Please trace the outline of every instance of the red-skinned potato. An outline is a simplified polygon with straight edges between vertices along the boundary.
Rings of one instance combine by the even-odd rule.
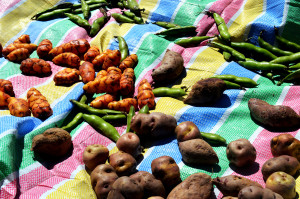
[[[284,198],[280,195],[276,193],[271,190],[266,188],[264,189],[260,187],[254,186],[249,186],[244,188],[239,192],[238,197],[238,199],[282,199]]]
[[[105,164],[100,164],[102,165],[98,165],[92,172],[90,176],[91,176],[91,182],[93,189],[94,190],[96,194],[98,199],[107,198],[107,196],[109,192],[112,188],[113,183],[118,179],[118,175],[116,173],[114,169],[111,165]]]
[[[241,176],[233,175],[227,175],[229,176],[218,177],[213,179],[213,184],[221,191],[224,196],[230,196],[237,197],[240,190],[241,190],[245,187],[250,186],[257,186],[263,188],[260,184],[247,178]]]
[[[135,158],[131,155],[122,151],[117,151],[119,152],[114,153],[109,156],[109,164],[115,169],[118,176],[128,176],[132,174],[136,169],[137,162],[136,162]]]
[[[198,128],[193,122],[189,121],[183,121],[185,122],[181,122],[175,129],[176,139],[177,137],[178,142],[180,142],[192,139],[202,138],[201,134]]]
[[[165,197],[165,190],[164,186],[161,181],[155,178],[151,173],[144,171],[140,171],[130,176],[130,178],[132,178],[136,180],[143,188],[144,192],[144,198],[147,198],[153,196],[158,196]]]
[[[142,151],[142,147],[140,145],[140,140],[138,136],[134,133],[129,132],[124,134],[118,139],[118,140],[116,143],[117,148],[121,151],[126,152],[124,153],[128,153],[131,155],[135,158],[136,158],[140,155]]]
[[[263,164],[261,171],[263,175],[264,180],[268,180],[266,179],[273,173],[278,171],[282,171],[290,175],[294,176],[300,168],[300,164],[298,160],[294,157],[286,155],[280,155],[282,156],[275,157],[268,160]]]
[[[109,155],[109,151],[108,148],[102,145],[98,144],[94,144],[86,147],[83,154],[83,161],[87,168],[91,170],[91,171],[95,169],[95,167],[101,164],[104,164],[106,161]]]
[[[300,160],[300,141],[289,134],[280,134],[280,135],[273,137],[270,144],[271,146],[271,151],[273,155],[274,156],[276,157],[282,155],[289,155],[294,157],[298,159],[299,162]]]
[[[109,193],[107,199],[142,199],[143,197],[143,188],[136,180],[131,178],[127,176],[124,176],[119,178],[113,183],[112,189]]]
[[[229,161],[229,162],[238,167],[242,167],[250,165],[254,162],[255,162],[256,156],[256,150],[254,146],[246,139],[242,139],[244,138],[230,142],[227,146],[226,151],[227,158]]]
[[[238,199],[238,197],[226,196],[226,197],[221,198],[223,199]]]
[[[162,156],[157,158],[152,161],[151,166],[152,173],[157,179],[161,180],[167,192],[174,188],[177,185],[181,182],[180,174],[180,170],[177,164],[173,158],[169,156]]]
[[[213,190],[213,186],[211,177],[209,175],[202,173],[195,173],[186,178],[186,179],[174,188],[169,194],[167,198],[168,199],[194,199],[198,198],[205,199],[210,199],[212,198]]]
[[[275,172],[269,176],[266,182],[266,188],[267,188],[279,194],[285,199],[295,199],[297,194],[296,191],[296,182],[294,178],[291,175],[287,174],[284,172],[278,171],[280,172]]]

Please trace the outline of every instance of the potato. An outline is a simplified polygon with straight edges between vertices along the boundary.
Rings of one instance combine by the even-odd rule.
[[[276,193],[271,190],[266,188],[264,189],[260,187],[254,186],[249,186],[244,188],[239,192],[238,197],[238,199],[283,199],[282,196]]]
[[[292,199],[296,198],[296,194],[297,195],[295,187],[296,187],[296,182],[294,178],[290,175],[285,173],[285,172],[278,171],[270,175],[266,181],[266,188],[268,188],[273,191],[279,194],[285,199]]]
[[[86,147],[83,154],[83,161],[87,168],[91,170],[91,171],[95,169],[95,167],[101,164],[104,164],[106,161],[109,155],[109,151],[108,148],[102,145],[98,144],[94,144]]]
[[[112,186],[112,190],[109,193],[107,199],[142,199],[143,197],[143,188],[136,180],[131,178],[127,176],[124,176],[117,179]]]
[[[133,156],[127,153],[120,151],[116,152],[109,156],[109,164],[115,169],[118,176],[127,176],[133,173],[136,169],[137,162]]]
[[[216,153],[210,145],[205,141],[201,139],[191,139],[193,140],[182,141],[184,142],[179,142],[179,149],[182,156],[183,161],[188,164],[192,164],[199,165],[203,164],[204,165],[212,165],[218,163],[219,161],[218,157]]]
[[[148,198],[146,199],[165,199],[163,197],[159,196],[152,196]]]
[[[157,158],[152,161],[151,166],[152,173],[157,179],[161,180],[167,192],[168,192],[181,182],[180,173],[179,167],[173,158],[169,156],[162,156]]]
[[[188,96],[182,101],[186,104],[197,105],[209,105],[213,103],[214,103],[220,99],[223,93],[226,89],[226,84],[223,80],[216,78],[209,78],[198,81],[194,84]]]
[[[201,133],[198,128],[193,122],[189,121],[183,121],[185,122],[181,122],[175,129],[176,139],[177,137],[178,142],[180,142],[192,139],[202,138]]]
[[[136,180],[143,188],[144,192],[144,197],[142,198],[147,198],[153,196],[158,196],[165,197],[165,190],[164,186],[161,181],[155,178],[151,173],[144,171],[140,171],[130,176],[130,178],[132,178]]]
[[[250,186],[257,186],[262,188],[262,186],[258,183],[256,182],[241,176],[233,175],[227,175],[229,176],[218,177],[213,179],[213,184],[221,191],[224,196],[230,196],[237,197],[240,190],[241,190],[245,187]]]
[[[213,188],[212,180],[210,176],[206,174],[202,173],[196,173],[191,175],[173,189],[168,196],[167,199],[210,199],[212,198]]]
[[[271,146],[271,151],[273,155],[274,156],[276,157],[282,155],[287,155],[295,157],[299,162],[300,160],[300,141],[289,134],[280,134],[280,135],[273,137],[270,144]]]
[[[69,133],[66,131],[60,128],[49,128],[41,134],[37,135],[33,138],[32,143],[31,151],[33,151],[39,154],[43,155],[47,155],[53,157],[61,157],[67,154],[67,152],[71,149],[72,143],[71,137]]]
[[[159,138],[170,136],[174,134],[175,129],[177,125],[176,119],[173,116],[158,112],[153,112],[149,114],[140,113],[136,114],[132,119],[131,124],[131,129],[136,132],[138,136],[146,137]]]
[[[273,173],[278,171],[282,171],[290,175],[294,176],[300,168],[300,164],[298,160],[294,157],[286,155],[280,155],[282,156],[275,157],[268,160],[264,163],[261,169],[261,171],[263,175],[264,180],[268,180],[266,179]]]
[[[116,172],[112,166],[107,164],[100,164],[93,170],[90,176],[91,178],[91,182],[93,189],[95,192],[98,198],[102,199],[103,198],[107,198],[107,196],[109,192],[112,188],[113,183],[118,179],[118,176]]]
[[[275,128],[290,128],[299,127],[300,125],[300,117],[291,107],[282,105],[271,105],[264,101],[259,99],[253,98],[251,98],[248,102],[248,106],[251,114],[253,118],[264,125]]]
[[[140,145],[140,140],[138,136],[135,133],[131,133],[129,132],[124,134],[117,140],[116,145],[119,150],[129,154],[136,158],[140,155],[143,149],[142,148]]]
[[[256,150],[254,146],[246,139],[242,139],[244,138],[230,142],[227,146],[226,151],[227,158],[231,164],[232,164],[238,167],[242,167],[250,165],[254,162],[255,162],[256,156]]]
[[[157,82],[165,82],[174,80],[178,78],[184,69],[184,61],[181,55],[182,54],[177,53],[168,49],[167,50],[161,62],[161,65],[156,69],[154,69],[151,75],[154,81]]]
[[[223,199],[239,199],[237,197],[227,196],[225,197],[221,198]]]

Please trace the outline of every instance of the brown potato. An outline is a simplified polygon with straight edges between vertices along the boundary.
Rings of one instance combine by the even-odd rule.
[[[244,188],[239,192],[238,197],[238,199],[283,199],[282,196],[276,193],[271,190],[266,188],[264,189],[260,187],[254,186],[249,186]]]
[[[261,169],[261,171],[263,175],[264,180],[268,180],[266,179],[273,173],[278,171],[282,171],[290,175],[294,176],[300,168],[300,164],[298,160],[294,157],[286,155],[280,155],[282,156],[275,157],[268,160],[264,163]]]
[[[162,156],[157,158],[152,161],[151,166],[152,173],[157,179],[161,180],[167,192],[168,192],[181,182],[180,173],[179,167],[173,158],[169,156]]]
[[[116,173],[114,169],[111,165],[105,164],[100,164],[92,171],[91,176],[91,183],[94,191],[99,199],[106,198],[108,194],[112,188],[113,183],[118,179],[118,175]]]
[[[185,122],[181,122],[175,129],[176,139],[177,137],[178,142],[180,142],[192,139],[202,138],[201,133],[198,128],[193,122],[189,121],[183,121]]]
[[[119,150],[129,154],[136,158],[140,155],[142,151],[142,147],[140,145],[140,140],[138,136],[134,133],[129,132],[124,134],[117,140],[116,145]]]
[[[191,139],[193,140],[188,140],[183,142],[179,142],[179,149],[182,156],[183,161],[188,164],[192,164],[199,165],[203,164],[204,165],[212,165],[218,163],[219,161],[218,157],[216,153],[210,145],[205,141],[201,139]]]
[[[156,138],[160,138],[169,136],[174,135],[174,132],[177,125],[176,119],[173,116],[164,114],[165,113],[157,112],[153,112],[149,114],[139,113],[134,116],[131,121],[131,129],[136,132],[138,136],[142,136]]]
[[[109,155],[109,151],[108,148],[102,145],[98,144],[94,144],[86,147],[83,154],[83,161],[87,168],[91,170],[91,171],[95,169],[95,167],[101,164],[104,164],[106,161]]]
[[[151,173],[144,171],[140,171],[130,176],[130,178],[132,178],[136,180],[143,188],[144,192],[144,197],[142,198],[147,198],[153,196],[158,196],[165,197],[165,190],[164,186],[161,181],[155,178]]]
[[[115,169],[118,176],[128,176],[132,174],[136,169],[136,167],[137,163],[133,156],[127,153],[120,151],[116,152],[109,156],[109,164]]]
[[[223,199],[238,199],[238,197],[226,196],[226,197],[221,198]]]
[[[163,197],[159,196],[152,196],[148,198],[146,199],[165,199]]]
[[[226,151],[227,158],[229,161],[229,162],[238,167],[242,167],[250,165],[254,162],[255,162],[256,156],[256,150],[254,146],[246,139],[242,139],[244,138],[230,142],[227,146]]]
[[[212,198],[213,190],[213,186],[211,177],[209,175],[202,173],[196,173],[191,175],[173,189],[168,196],[167,199],[195,199],[199,198],[204,199],[210,199]]]
[[[258,121],[264,125],[271,127],[280,128],[290,128],[299,127],[300,125],[300,117],[291,107],[282,105],[271,105],[264,101],[259,99],[253,98],[252,98],[248,101],[248,105],[250,112],[250,113],[254,119]]]
[[[43,155],[47,155],[53,157],[60,157],[65,155],[70,149],[72,145],[72,142],[70,134],[66,131],[60,128],[50,128],[45,131],[41,134],[37,135],[33,138],[32,143],[31,151],[33,151],[39,154]]]
[[[287,155],[295,157],[299,162],[300,160],[300,141],[289,134],[280,134],[280,135],[273,137],[270,144],[271,146],[271,151],[273,155],[274,156],[276,157],[282,155]]]
[[[279,194],[285,199],[295,199],[297,194],[296,191],[296,182],[295,180],[291,175],[287,174],[284,172],[278,171],[280,172],[275,172],[269,176],[266,182],[266,188],[267,188]]]
[[[124,176],[119,178],[113,183],[112,189],[109,193],[107,199],[142,199],[143,197],[143,188],[136,180],[131,178],[127,176]]]
[[[229,176],[218,177],[213,179],[213,184],[221,191],[224,196],[230,196],[237,197],[240,190],[241,190],[245,187],[250,186],[257,186],[263,188],[260,184],[256,182],[241,176],[233,175],[227,175]]]
[[[194,84],[188,96],[182,101],[186,104],[197,105],[205,105],[214,103],[218,101],[221,97],[223,93],[226,89],[226,84],[223,80],[216,78],[209,78],[198,81]]]

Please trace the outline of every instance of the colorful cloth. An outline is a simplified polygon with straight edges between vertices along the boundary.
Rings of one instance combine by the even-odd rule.
[[[298,113],[300,109],[300,86],[285,84],[281,86],[274,85],[270,80],[244,68],[235,62],[226,62],[217,50],[206,45],[189,48],[183,48],[164,38],[153,34],[164,29],[150,22],[161,21],[173,22],[182,26],[193,25],[197,26],[198,35],[217,35],[218,31],[213,19],[204,14],[205,10],[219,13],[225,20],[233,41],[241,41],[248,38],[257,45],[257,38],[261,30],[266,30],[266,40],[273,44],[275,40],[274,31],[274,26],[278,27],[281,35],[295,42],[300,43],[300,35],[297,31],[300,27],[300,19],[298,15],[300,7],[299,1],[295,0],[155,0],[139,0],[140,7],[145,9],[141,17],[149,23],[141,25],[125,23],[120,25],[112,18],[96,36],[91,39],[83,28],[79,27],[66,18],[62,18],[46,21],[35,21],[30,19],[35,13],[51,7],[58,3],[65,2],[80,3],[76,0],[61,1],[57,0],[6,0],[0,2],[0,43],[5,47],[23,34],[29,34],[32,43],[38,44],[44,39],[49,39],[56,46],[75,39],[85,38],[93,45],[106,49],[118,49],[118,43],[114,36],[123,36],[128,44],[130,52],[138,55],[139,62],[135,70],[136,80],[135,85],[145,78],[152,82],[151,73],[153,69],[158,67],[166,50],[170,49],[183,55],[186,72],[186,76],[175,84],[169,86],[178,87],[185,86],[190,87],[199,80],[218,74],[230,74],[252,78],[259,83],[258,87],[245,90],[234,89],[225,91],[223,96],[214,106],[204,107],[199,107],[187,105],[180,100],[166,97],[157,98],[155,112],[161,112],[174,116],[177,120],[178,124],[184,121],[192,121],[199,127],[200,131],[219,134],[226,138],[228,143],[240,138],[245,138],[251,141],[257,151],[256,164],[251,168],[234,170],[229,166],[224,145],[214,148],[220,160],[219,164],[212,167],[202,166],[196,168],[183,164],[175,137],[158,141],[145,151],[144,158],[136,169],[151,172],[151,161],[156,158],[165,155],[173,157],[179,166],[183,180],[195,172],[204,172],[214,177],[232,174],[242,175],[265,185],[260,170],[263,163],[272,156],[270,149],[270,139],[283,132],[271,132],[256,124],[251,118],[247,103],[250,98],[258,98],[266,101],[271,104],[280,104],[292,107]],[[114,143],[100,134],[84,121],[71,132],[73,144],[73,152],[71,156],[50,166],[35,159],[33,153],[30,149],[33,137],[51,127],[60,126],[73,108],[70,99],[78,99],[83,93],[83,83],[79,82],[70,87],[55,86],[53,78],[56,73],[63,68],[51,63],[52,75],[48,77],[25,76],[21,73],[20,65],[0,57],[0,79],[6,79],[12,82],[16,97],[26,99],[26,93],[32,87],[37,88],[48,100],[53,110],[53,115],[44,121],[33,117],[26,117],[22,118],[11,116],[7,109],[0,110],[0,198],[86,198],[96,198],[90,183],[90,175],[86,172],[82,159],[82,154],[86,146],[95,143],[107,146],[112,154],[117,150]],[[99,10],[93,10],[89,23],[102,15]],[[120,134],[125,133],[125,125],[116,127]],[[299,130],[288,133],[300,139]],[[215,188],[216,198],[221,198],[222,194]],[[108,13],[121,12],[120,9],[111,9]],[[300,190],[298,177],[296,190]],[[30,57],[38,57],[35,51]]]

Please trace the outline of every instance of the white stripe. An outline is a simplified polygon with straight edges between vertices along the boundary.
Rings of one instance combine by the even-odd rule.
[[[176,112],[174,116],[177,122],[178,121],[179,121],[180,118],[184,112],[188,109],[192,107],[193,106],[187,105],[181,109],[177,112]]]
[[[280,96],[276,103],[276,105],[281,105],[283,102],[285,98],[288,93],[288,92],[291,87],[292,86],[285,86],[282,91]]]
[[[9,130],[8,130],[0,134],[0,139],[1,139],[6,136],[9,135],[13,134],[16,135],[17,135],[17,129],[11,129]]]
[[[181,0],[177,7],[176,8],[170,20],[171,23],[173,23],[178,12],[180,8],[186,1],[187,0]]]
[[[201,13],[200,13],[198,17],[196,19],[193,25],[195,26],[198,25],[198,24],[202,18],[206,15],[205,12]],[[210,7],[211,7],[214,2],[210,2],[212,3],[207,4],[204,9],[204,11],[207,11],[208,11]]]
[[[202,46],[204,47],[200,47],[199,50],[196,51],[191,58],[185,68],[188,69],[189,69],[191,65],[193,65],[196,59],[200,53],[204,51],[204,50],[208,48],[207,46]]]
[[[9,61],[5,59],[1,65],[0,64],[0,69],[2,69],[8,62]],[[7,70],[9,69],[5,70],[1,70],[1,72],[9,71]]]
[[[229,62],[224,62],[224,64],[223,64],[217,69],[215,73],[216,75],[220,75],[225,68],[229,65]]]
[[[152,147],[148,148],[147,152],[143,155],[143,158],[144,160],[151,154],[155,147]],[[139,169],[142,162],[142,160],[139,165],[137,165],[136,169],[138,170]]]
[[[15,5],[8,9],[4,12],[1,14],[0,13],[0,18],[2,18],[12,11],[13,10],[20,6],[22,4],[28,0],[23,0],[19,2],[15,4]]]
[[[160,4],[161,0],[158,0],[157,4],[156,5],[149,13],[147,20],[151,18],[152,16],[152,15],[158,7]]]

